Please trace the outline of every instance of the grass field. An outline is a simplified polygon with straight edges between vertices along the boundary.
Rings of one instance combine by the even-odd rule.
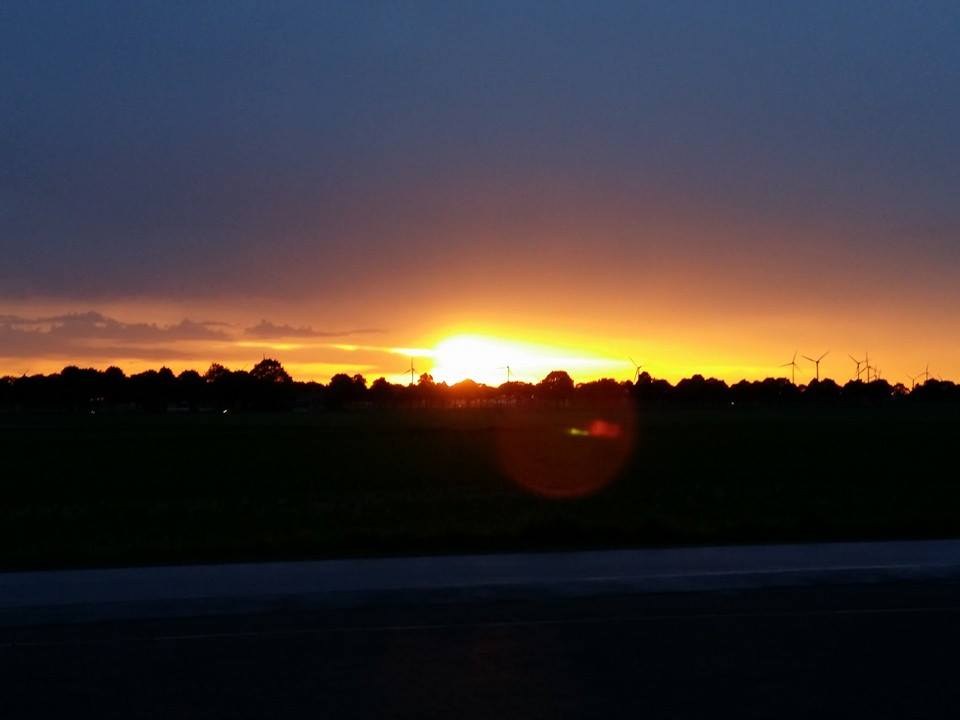
[[[248,415],[112,415],[0,416],[0,565],[3,569],[389,554],[673,544],[960,536],[960,480],[956,471],[958,416],[894,410],[752,411],[643,412],[634,419],[570,410],[362,410],[318,414]],[[606,417],[617,432],[590,436],[592,419]],[[533,474],[537,491],[522,486]]]

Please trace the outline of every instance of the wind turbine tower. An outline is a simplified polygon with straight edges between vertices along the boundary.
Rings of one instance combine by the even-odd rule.
[[[791,361],[780,366],[781,367],[791,367],[791,380],[792,384],[796,385],[795,379],[795,375],[798,365],[796,362],[796,360],[798,353],[796,350]]]
[[[815,359],[805,355],[803,357],[807,360],[815,364],[816,368],[816,379],[819,383],[820,378],[819,367],[821,361],[828,355],[830,351],[828,350],[822,354],[822,355]]]
[[[849,355],[850,359],[856,364],[856,373],[854,379],[855,380],[859,381],[862,373],[861,367],[865,361],[857,360],[853,355]]]
[[[410,386],[414,386],[414,379],[416,370],[415,369],[412,356],[410,359],[410,366],[409,370],[410,376]]]

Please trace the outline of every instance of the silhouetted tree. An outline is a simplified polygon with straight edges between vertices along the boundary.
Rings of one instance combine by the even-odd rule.
[[[88,409],[98,406],[102,400],[99,391],[99,373],[94,369],[81,369],[75,366],[66,366],[61,372],[58,377],[54,376],[54,380],[58,386],[59,404],[75,411]]]
[[[801,396],[801,390],[787,379],[783,378],[767,378],[761,381],[740,381],[730,388],[729,396],[734,405],[748,406],[778,406],[797,402]]]
[[[418,379],[416,385],[408,388],[409,398],[410,403],[419,406],[437,406],[443,404],[446,387],[437,384],[432,376],[427,373],[422,373]]]
[[[176,390],[177,399],[187,405],[191,410],[195,410],[202,405],[205,396],[206,384],[204,380],[196,370],[186,370],[177,376],[176,382],[177,392]]]
[[[206,400],[216,409],[221,410],[230,409],[236,407],[235,392],[233,385],[233,373],[222,365],[214,362],[203,375],[203,379],[207,387]]]
[[[943,381],[935,379],[930,379],[916,387],[910,395],[910,403],[917,405],[941,405],[949,403],[954,404],[960,404],[960,386],[950,381]]]
[[[171,400],[175,384],[175,377],[169,368],[163,367],[158,371],[150,370],[131,376],[129,380],[132,400],[141,408],[152,411],[157,412],[166,410]]]
[[[258,382],[279,383],[289,383],[293,380],[277,359],[265,358],[257,363],[250,372],[251,377]]]
[[[621,383],[609,378],[584,383],[580,383],[576,387],[577,403],[583,405],[611,405],[620,403],[628,398],[633,383]]]
[[[209,383],[214,383],[223,381],[229,379],[231,371],[218,363],[212,363],[203,376],[205,381]]]
[[[725,382],[713,378],[705,379],[702,375],[696,374],[690,378],[682,379],[673,390],[677,400],[687,405],[704,407],[709,406],[720,406],[728,403],[727,393],[728,388]]]
[[[574,393],[574,384],[568,373],[564,371],[555,370],[547,374],[541,382],[537,384],[535,393],[538,399],[557,404],[567,403],[572,397]]]
[[[380,377],[373,381],[368,391],[368,397],[373,404],[379,407],[390,407],[398,405],[401,402],[403,387],[391,383],[384,378]]]
[[[644,406],[653,407],[665,405],[669,400],[673,389],[668,381],[661,379],[654,380],[648,372],[644,371],[639,376],[636,383],[633,386],[633,395],[639,405]]]
[[[842,394],[842,389],[831,379],[818,380],[814,379],[805,388],[803,394],[803,400],[820,404],[836,404],[841,400]]]
[[[250,407],[259,410],[280,410],[293,404],[293,380],[278,360],[270,358],[264,358],[251,369],[249,376],[252,385],[246,393]]]
[[[114,366],[110,366],[102,373],[101,384],[101,392],[105,403],[112,406],[116,406],[122,403],[128,402],[127,383],[127,379],[123,371],[118,367]]]
[[[475,404],[483,398],[483,387],[471,379],[465,379],[449,387],[448,393],[452,401],[455,406],[463,407]]]
[[[365,399],[366,391],[366,380],[360,375],[350,376],[340,372],[332,377],[326,392],[326,405],[331,408],[342,408],[348,405],[357,403]]]
[[[500,400],[505,403],[511,405],[525,405],[534,401],[535,397],[535,386],[530,383],[518,381],[511,381],[500,385],[497,389],[497,394]]]

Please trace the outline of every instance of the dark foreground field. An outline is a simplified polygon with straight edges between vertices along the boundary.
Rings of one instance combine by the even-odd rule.
[[[906,410],[747,411],[642,412],[634,421],[611,412],[494,410],[381,410],[279,415],[112,415],[0,416],[0,568],[15,568],[607,546],[960,536],[960,480],[956,471],[958,416]]]

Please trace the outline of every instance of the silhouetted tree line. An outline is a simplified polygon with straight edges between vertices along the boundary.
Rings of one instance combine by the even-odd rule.
[[[381,377],[369,384],[362,375],[337,374],[326,384],[294,381],[276,359],[264,359],[249,370],[231,370],[215,363],[202,375],[190,369],[175,375],[168,367],[127,376],[116,366],[103,371],[68,366],[58,374],[0,378],[0,411],[61,411],[86,412],[113,411],[190,412],[342,409],[349,407],[598,406],[637,403],[646,407],[809,406],[955,405],[960,409],[960,386],[948,381],[930,380],[912,389],[878,380],[867,383],[857,380],[841,385],[828,379],[798,386],[785,379],[770,378],[760,381],[741,381],[734,384],[697,375],[672,384],[642,372],[635,382],[606,379],[576,384],[565,371],[552,371],[537,384],[515,381],[493,387],[466,380],[452,385],[436,381],[426,373],[413,385],[394,384]]]

